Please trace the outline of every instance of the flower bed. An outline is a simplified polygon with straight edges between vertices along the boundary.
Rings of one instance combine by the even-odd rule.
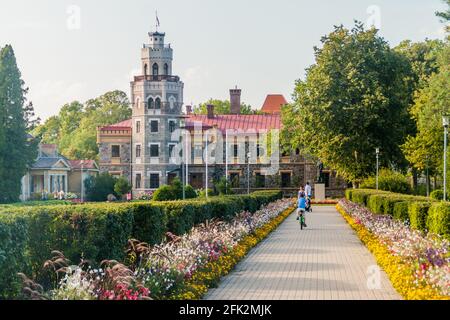
[[[102,269],[93,269],[82,265],[68,267],[68,261],[56,267],[63,268],[66,274],[64,278],[58,282],[58,288],[45,293],[38,290],[39,286],[28,286],[24,292],[34,292],[34,296],[28,295],[32,298],[61,299],[76,299],[133,300],[150,298],[155,299],[199,299],[226,274],[233,269],[236,264],[246,253],[280,224],[293,211],[291,200],[280,200],[266,206],[252,214],[248,212],[242,212],[229,222],[217,220],[199,225],[193,228],[191,232],[180,237],[168,233],[170,240],[159,245],[153,246],[130,239],[126,262],[122,264],[112,261],[104,262]],[[56,257],[45,265],[52,265],[52,261],[60,263],[66,259],[56,251]],[[26,284],[32,283],[25,279]]]
[[[157,202],[144,201],[128,203],[94,203],[82,205],[64,205],[8,208],[0,211],[0,299],[16,298],[20,291],[20,279],[16,276],[17,271],[25,271],[41,281],[41,267],[53,248],[64,252],[65,256],[72,261],[79,261],[81,257],[91,262],[97,268],[102,260],[108,259],[123,261],[125,257],[124,250],[129,239],[138,239],[152,245],[161,243],[165,238],[166,233],[170,232],[181,236],[197,225],[213,219],[230,221],[239,213],[243,211],[255,212],[263,206],[282,198],[282,193],[278,191],[256,192],[251,194],[227,197],[215,197],[208,200],[196,200]]]
[[[393,218],[389,215],[374,214],[366,208],[346,200],[341,200],[337,206],[338,211],[342,214],[368,248],[374,255],[378,263],[388,275],[394,287],[407,300],[420,299],[450,299],[450,290],[449,241],[438,235],[430,233],[425,236],[419,231],[413,230],[406,224]]]

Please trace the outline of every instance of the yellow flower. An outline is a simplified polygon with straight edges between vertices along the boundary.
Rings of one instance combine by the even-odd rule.
[[[423,284],[415,285],[413,271],[412,267],[406,264],[398,257],[391,254],[386,246],[382,244],[376,236],[367,230],[364,226],[357,224],[349,214],[338,204],[336,207],[338,211],[355,231],[360,239],[374,256],[378,264],[387,274],[393,286],[404,299],[409,300],[449,300],[449,296],[441,296],[438,292],[428,285]]]

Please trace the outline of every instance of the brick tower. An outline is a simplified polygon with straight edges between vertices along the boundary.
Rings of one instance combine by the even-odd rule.
[[[141,53],[141,59],[142,71],[140,76],[136,76],[131,83],[131,99],[133,103],[132,120],[133,133],[132,144],[132,178],[133,191],[135,195],[143,192],[156,189],[161,185],[169,183],[176,173],[173,172],[180,167],[173,163],[170,153],[178,141],[173,141],[172,132],[179,128],[182,116],[183,96],[184,85],[180,78],[172,74],[173,50],[170,45],[165,44],[165,33],[157,32],[149,32],[149,44],[144,44]]]

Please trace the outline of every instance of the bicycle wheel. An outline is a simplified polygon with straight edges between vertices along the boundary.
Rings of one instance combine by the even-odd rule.
[[[303,214],[301,215],[299,221],[300,219],[300,224],[301,230],[303,230],[304,224],[304,218]]]

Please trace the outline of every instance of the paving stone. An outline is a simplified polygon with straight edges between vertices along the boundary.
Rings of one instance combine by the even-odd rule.
[[[249,255],[241,261],[233,272],[223,279],[218,288],[211,289],[205,298],[211,300],[312,300],[316,299],[337,300],[393,300],[401,298],[392,286],[383,270],[380,274],[380,284],[378,289],[370,289],[367,284],[369,275],[368,271],[371,266],[376,266],[376,261],[369,251],[359,240],[355,233],[334,207],[315,207],[313,213],[308,214],[307,219],[308,229],[300,230],[299,224],[294,215],[290,216],[278,229],[251,251]]]

